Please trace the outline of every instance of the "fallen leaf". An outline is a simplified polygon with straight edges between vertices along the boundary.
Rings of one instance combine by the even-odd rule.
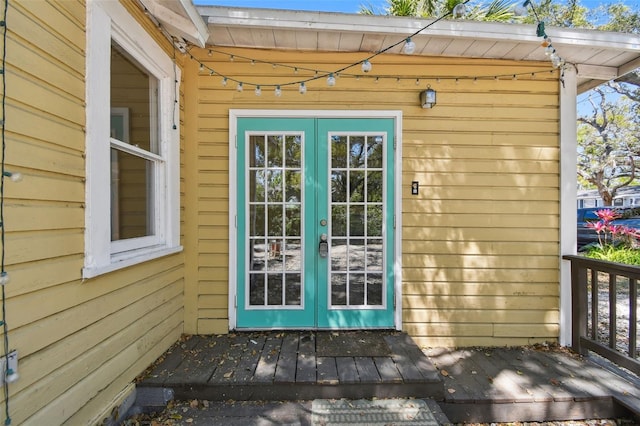
[[[522,371],[518,370],[516,370],[516,373],[519,375],[523,375],[524,373]]]
[[[188,418],[184,421],[187,423],[193,423],[194,421],[194,419],[192,418]]]
[[[442,375],[446,377],[447,376],[449,376],[449,374],[447,370],[442,369],[441,372]]]
[[[232,371],[230,372],[228,372],[223,375],[224,378],[228,378],[232,377],[233,373]]]
[[[190,401],[190,407],[193,408],[197,408],[199,403],[197,399],[195,399]]]
[[[452,388],[448,388],[448,392],[451,394],[455,393],[456,391],[456,390]]]
[[[557,386],[561,385],[560,384],[560,381],[554,378],[551,378],[549,381],[552,385]]]
[[[490,383],[493,383],[494,380],[493,377],[489,376],[487,378]]]

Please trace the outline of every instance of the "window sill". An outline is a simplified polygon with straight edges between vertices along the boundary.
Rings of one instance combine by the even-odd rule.
[[[116,256],[112,256],[112,262],[106,265],[94,266],[85,266],[82,270],[82,276],[83,280],[92,278],[131,266],[152,260],[167,256],[181,252],[183,248],[182,246],[170,247],[163,247],[136,251],[141,253],[132,255],[131,253],[120,254]]]

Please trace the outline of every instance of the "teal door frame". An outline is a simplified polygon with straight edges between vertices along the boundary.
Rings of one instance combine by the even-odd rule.
[[[230,110],[230,156],[229,179],[230,183],[229,240],[229,329],[306,328],[330,329],[391,328],[401,329],[401,231],[400,204],[402,196],[400,188],[401,164],[401,111],[292,111]],[[331,284],[323,287],[329,276],[335,277],[334,266],[329,266],[330,258],[319,257],[316,251],[322,234],[333,232],[319,225],[330,218],[330,206],[335,204],[330,201],[329,185],[318,185],[317,182],[329,182],[330,174],[341,174],[330,168],[330,143],[326,138],[321,144],[316,138],[330,137],[332,132],[348,139],[351,133],[357,138],[364,134],[372,135],[376,132],[384,132],[388,139],[385,145],[385,169],[394,172],[382,174],[387,192],[382,208],[386,218],[384,272],[387,292],[382,297],[383,303],[364,306],[360,309],[342,309],[329,306]],[[269,140],[268,133],[278,134],[294,146],[298,143],[295,134],[303,131],[304,136],[302,157],[314,161],[303,161],[300,166],[302,175],[313,174],[314,179],[306,179],[302,185],[306,195],[317,194],[317,200],[305,199],[301,204],[304,211],[302,229],[307,229],[307,239],[303,243],[302,267],[305,273],[303,289],[290,308],[276,310],[255,308],[253,300],[248,310],[248,296],[245,291],[251,285],[247,279],[248,245],[260,256],[268,250],[270,257],[273,243],[266,235],[263,245],[248,243],[248,214],[245,210],[249,197],[256,197],[248,194],[247,171],[243,169],[248,157],[248,145],[244,139],[253,130],[265,134],[265,141]],[[331,235],[329,235],[329,250],[331,250]],[[262,281],[270,280],[268,273]],[[257,150],[253,141],[252,150]],[[252,217],[255,222],[255,210]]]

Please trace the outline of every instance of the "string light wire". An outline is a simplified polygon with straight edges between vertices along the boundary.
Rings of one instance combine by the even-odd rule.
[[[6,277],[5,264],[5,232],[4,209],[4,186],[6,174],[5,166],[6,136],[6,128],[5,124],[6,114],[6,58],[7,36],[7,18],[8,0],[4,0],[4,6],[2,18],[0,24],[2,32],[2,51],[1,70],[2,74],[1,121],[1,129],[0,133],[1,143],[1,152],[0,199],[0,242],[2,246],[0,254],[0,273]],[[6,294],[5,289],[6,285],[1,285],[2,301],[2,324],[4,336],[4,349],[5,353],[4,358],[5,366],[9,366],[9,349],[8,328],[6,320]],[[11,423],[9,404],[9,385],[6,377],[2,377],[3,382],[5,414],[5,425],[10,425]],[[2,370],[0,374],[5,374]]]
[[[313,72],[314,76],[304,79],[288,82],[267,84],[242,81],[214,70],[189,53],[190,59],[196,61],[203,70],[208,72],[217,74],[224,80],[232,81],[238,84],[242,83],[243,85],[267,87],[279,87],[297,85],[321,79],[327,79],[332,82],[331,76],[357,76],[354,74],[345,74],[344,72],[365,62],[369,62],[374,58],[410,40],[414,37],[447,17],[452,15],[453,11],[449,11],[435,19],[416,31],[396,42],[356,62],[349,64],[338,69],[329,71],[312,69],[299,66],[294,66],[286,64],[282,64],[245,57],[235,54],[231,54],[213,49],[207,49],[208,53],[220,53],[228,56],[231,61],[240,59],[253,63],[271,64],[274,68],[281,67],[293,70],[294,73],[301,70],[306,71]],[[465,4],[472,0],[466,0],[459,4]]]
[[[369,64],[372,59],[400,45],[409,41],[414,37],[440,21],[453,14],[453,11],[449,11],[408,36],[358,61],[347,65],[335,70],[320,70],[297,65],[284,64],[247,57],[211,48],[207,49],[209,57],[214,53],[227,56],[230,62],[237,59],[253,64],[267,64],[275,68],[291,69],[295,75],[302,71],[313,73],[310,77],[294,81],[271,83],[260,83],[245,81],[218,72],[196,58],[190,51],[191,46],[186,51],[190,59],[197,62],[202,72],[207,71],[210,76],[217,74],[223,81],[232,81],[238,85],[251,86],[272,87],[297,86],[321,79],[327,79],[327,85],[331,86],[337,76],[357,78],[373,78],[376,83],[383,79],[394,79],[398,83],[403,80],[410,80],[415,81],[416,76],[390,76],[376,75],[369,72],[371,68],[367,64],[365,74],[359,74],[346,72],[352,68],[365,63]],[[481,80],[517,79],[523,76],[533,79],[539,74],[554,73],[554,70],[546,70],[540,71],[481,76],[467,76],[435,77],[438,83],[442,80],[453,80],[457,82],[464,80],[471,80],[475,83]],[[530,7],[538,23],[536,31],[538,36],[544,37],[545,42],[551,45],[551,40],[546,34],[544,27],[544,22],[540,21],[532,0],[525,0],[523,7]],[[560,80],[564,84],[563,78],[565,61],[557,55],[552,45],[553,50],[551,54],[553,69],[560,68],[561,72]],[[423,76],[420,80],[428,81],[429,77]],[[306,84],[305,89],[298,91],[302,94],[306,93]],[[467,0],[459,4],[465,5],[471,0]],[[331,78],[332,74],[335,78]]]

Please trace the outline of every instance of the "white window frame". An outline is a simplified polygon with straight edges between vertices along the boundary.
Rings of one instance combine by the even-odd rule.
[[[179,128],[173,128],[175,123],[179,123],[178,95],[180,76],[180,70],[166,53],[118,1],[102,0],[87,1],[86,114],[86,164],[85,257],[82,274],[85,279],[181,251],[179,236],[180,201],[179,196]],[[121,147],[121,142],[110,139],[110,71],[111,41],[116,42],[158,81],[158,156],[130,145]],[[153,156],[157,167],[152,180],[153,202],[153,235],[111,242],[111,177],[111,148],[114,143],[124,150],[134,150],[136,155]]]

